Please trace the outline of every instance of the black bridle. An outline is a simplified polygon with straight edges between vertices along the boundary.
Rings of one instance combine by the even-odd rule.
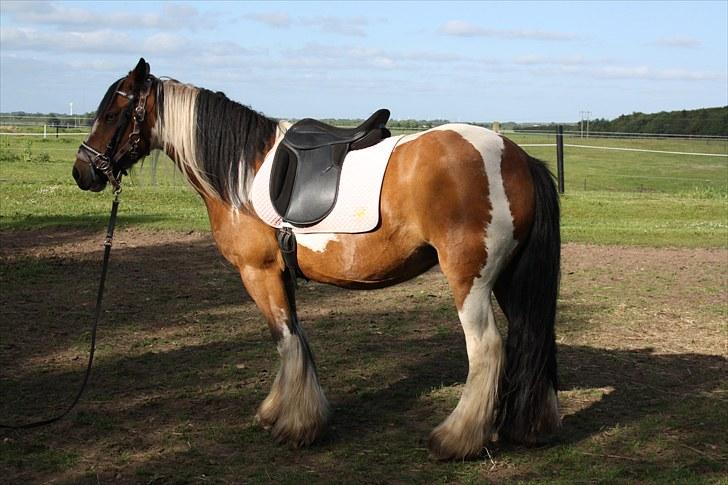
[[[86,139],[80,146],[79,150],[87,153],[90,165],[95,169],[103,173],[114,188],[114,193],[119,193],[121,189],[120,178],[114,172],[123,174],[123,169],[119,167],[119,163],[123,158],[129,156],[134,163],[143,156],[139,150],[141,139],[141,125],[146,116],[146,102],[156,78],[150,75],[145,80],[144,85],[138,96],[133,93],[129,94],[117,89],[114,94],[125,97],[129,102],[104,153],[102,153],[88,144]],[[125,144],[119,149],[120,138],[132,122],[132,129]]]

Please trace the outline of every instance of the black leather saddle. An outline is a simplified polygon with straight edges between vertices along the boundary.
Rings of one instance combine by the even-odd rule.
[[[354,128],[342,128],[331,126],[320,121],[308,118],[295,123],[288,129],[278,147],[274,157],[269,186],[272,204],[284,221],[296,227],[306,227],[314,225],[324,219],[333,209],[337,199],[342,165],[346,154],[350,151],[369,147],[390,136],[390,132],[385,126],[391,114],[387,109],[380,109],[360,125]]]

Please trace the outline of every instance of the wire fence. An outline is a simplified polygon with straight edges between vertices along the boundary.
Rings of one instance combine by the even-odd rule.
[[[704,193],[725,196],[728,192],[728,138],[713,136],[685,136],[673,134],[617,133],[584,133],[577,131],[563,131],[565,192],[599,190],[633,192]],[[35,125],[4,125],[5,120],[0,117],[0,172],[3,162],[73,162],[79,144],[88,134],[88,127],[55,127],[51,130],[40,118]],[[176,171],[172,162],[164,154],[156,154],[133,170],[132,178],[137,185],[145,186],[168,185],[185,185],[184,178]],[[532,155],[545,161],[555,170],[557,140],[555,132],[525,130],[521,131],[503,131],[503,135],[513,140]],[[394,127],[394,133],[411,133],[423,129]]]

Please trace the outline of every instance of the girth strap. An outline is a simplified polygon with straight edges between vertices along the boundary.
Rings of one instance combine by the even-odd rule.
[[[291,227],[283,227],[276,229],[276,235],[278,244],[292,283],[294,287],[297,287],[297,277],[301,277],[308,280],[300,269],[297,259],[297,244],[295,235]]]

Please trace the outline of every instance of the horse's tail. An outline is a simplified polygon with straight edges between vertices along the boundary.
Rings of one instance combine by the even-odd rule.
[[[528,165],[534,186],[535,212],[529,235],[508,266],[496,282],[495,293],[509,323],[506,351],[506,370],[501,383],[499,414],[500,433],[505,439],[518,442],[535,443],[557,431],[560,423],[556,393],[558,386],[555,334],[555,317],[560,274],[560,216],[559,199],[553,175],[542,161],[528,157]]]

